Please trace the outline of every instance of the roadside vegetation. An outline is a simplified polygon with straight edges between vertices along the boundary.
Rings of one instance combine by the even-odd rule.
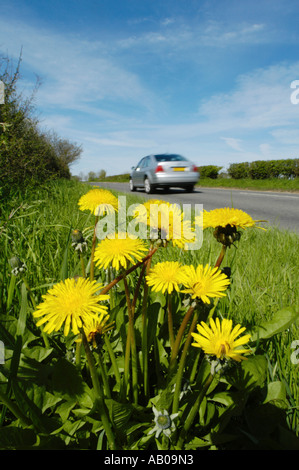
[[[0,57],[0,79],[4,86],[4,103],[0,104],[0,199],[4,200],[9,199],[17,191],[22,192],[28,187],[36,187],[50,180],[64,178],[71,179],[70,165],[79,158],[82,152],[82,147],[61,137],[51,130],[42,130],[34,105],[34,99],[39,87],[39,81],[30,96],[24,96],[19,92],[21,56],[16,67],[9,58]]]
[[[264,225],[266,231],[253,226],[241,231],[241,238],[227,248],[221,267],[229,275],[230,283],[223,296],[198,305],[199,320],[208,321],[209,317],[231,319],[234,325],[241,324],[252,337],[249,347],[248,359],[231,365],[221,373],[218,368],[212,384],[203,395],[211,363],[206,361],[202,350],[191,346],[185,350],[191,318],[187,324],[176,359],[170,368],[171,350],[169,314],[171,307],[174,333],[178,333],[186,312],[188,295],[173,291],[170,296],[146,286],[145,279],[141,277],[142,264],[108,289],[109,283],[126,269],[115,270],[111,264],[104,269],[96,265],[92,274],[92,252],[95,217],[90,210],[80,210],[78,203],[82,196],[88,194],[92,186],[75,181],[49,181],[45,186],[28,190],[20,197],[16,194],[3,208],[0,227],[0,266],[1,306],[0,336],[5,352],[5,362],[0,367],[0,448],[5,449],[187,449],[250,449],[298,449],[299,424],[298,283],[298,262],[299,236]],[[82,347],[78,348],[79,335],[71,331],[65,336],[63,327],[46,335],[38,325],[34,313],[52,286],[79,276],[95,280],[107,288],[111,300],[101,302],[109,316],[92,337],[96,342],[86,343],[82,332]],[[151,267],[164,262],[179,262],[187,266],[215,265],[223,246],[213,235],[213,229],[206,228],[204,234],[202,247],[195,251],[185,251],[169,242],[166,247],[160,247],[151,257]],[[143,203],[145,199],[129,194],[126,204]],[[144,304],[147,309],[147,335],[144,329]],[[74,231],[83,235],[74,243]],[[134,317],[129,316],[134,302]],[[135,337],[137,352],[131,344]],[[130,343],[131,354],[125,354]],[[110,191],[116,198],[119,193]]]
[[[247,190],[270,191],[275,191],[298,192],[299,190],[299,178],[289,179],[282,178],[277,180],[277,178],[273,179],[254,180],[248,178],[240,179],[224,178],[220,177],[216,179],[206,178],[201,178],[198,186],[216,188],[221,188],[240,189]]]

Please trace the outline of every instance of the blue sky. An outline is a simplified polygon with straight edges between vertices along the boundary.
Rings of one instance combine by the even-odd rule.
[[[299,78],[299,49],[298,2],[293,0],[209,0],[51,0],[2,0],[0,10],[0,55],[8,56],[16,63],[22,48],[22,56],[20,90],[30,94],[38,75],[42,83],[34,102],[42,129],[53,130],[60,136],[83,146],[82,158],[70,168],[73,174],[104,170],[110,175],[127,172],[143,156],[151,153],[170,152],[181,153],[199,165],[215,164],[226,168],[234,162],[298,157],[299,131],[299,104],[291,103],[291,83]]]

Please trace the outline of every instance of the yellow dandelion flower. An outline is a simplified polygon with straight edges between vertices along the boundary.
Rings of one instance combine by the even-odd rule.
[[[249,342],[250,338],[249,334],[239,337],[245,330],[245,328],[238,324],[233,328],[232,324],[232,320],[224,319],[220,322],[218,317],[215,322],[211,317],[209,327],[204,321],[197,325],[197,329],[198,333],[191,333],[195,341],[192,345],[201,348],[208,355],[216,356],[219,359],[232,359],[239,362],[247,358],[241,355],[248,353],[249,349],[240,349],[240,346],[243,346]]]
[[[255,227],[257,222],[264,222],[261,220],[253,220],[252,217],[245,212],[239,209],[231,208],[225,207],[227,208],[222,208],[216,209],[209,211],[203,210],[203,229],[210,227],[216,228],[217,227],[224,227],[228,226],[245,229],[251,227]]]
[[[186,243],[193,241],[194,232],[191,226],[191,222],[185,219],[183,212],[178,204],[172,204],[166,201],[155,199],[150,199],[145,203],[138,206],[135,210],[135,217],[138,222],[145,224],[150,228],[150,237],[153,239],[159,239],[173,242],[172,245],[180,248],[184,248]]]
[[[173,246],[184,249],[186,248],[186,244],[195,242],[195,234],[194,230],[191,225],[191,221],[187,219],[185,221],[184,213],[182,212],[176,215],[171,221],[170,231],[170,235],[169,239],[171,240]]]
[[[183,284],[185,288],[180,291],[182,292],[191,294],[192,299],[199,298],[205,303],[210,303],[210,297],[217,298],[225,296],[224,292],[230,284],[229,278],[216,267],[213,268],[208,265],[204,266],[199,264],[196,269],[192,264],[191,266],[184,266],[183,275],[184,275]]]
[[[265,230],[263,227],[255,226],[259,222],[266,222],[262,220],[253,220],[251,216],[239,209],[229,208],[226,207],[209,211],[204,210],[202,213],[202,217],[195,217],[195,223],[201,226],[205,229],[211,227],[215,229],[213,234],[217,241],[223,244],[224,246],[229,247],[236,241],[240,240],[241,232],[237,229],[245,229],[250,227],[254,227]]]
[[[110,295],[96,295],[102,286],[95,281],[91,281],[88,279],[80,278],[76,279],[72,278],[60,282],[52,287],[43,297],[43,301],[38,305],[36,311],[32,314],[36,318],[42,318],[37,322],[37,326],[47,323],[44,329],[45,333],[50,333],[54,331],[59,331],[64,324],[64,334],[66,337],[71,329],[74,334],[78,334],[81,327],[93,318],[98,318],[98,314],[106,313],[107,307],[99,303],[108,299]]]
[[[125,233],[120,233],[118,234],[114,234],[102,240],[96,247],[94,257],[95,263],[98,267],[106,269],[110,265],[117,270],[119,270],[121,266],[126,269],[129,263],[134,264],[142,259],[144,255],[149,249],[144,241]]]
[[[103,215],[107,213],[111,213],[118,210],[118,200],[109,190],[103,189],[92,189],[80,198],[78,204],[81,211],[87,210],[91,211],[94,215],[98,216]]]
[[[114,322],[108,323],[110,315],[102,312],[98,318],[90,318],[84,325],[84,331],[88,342],[90,342],[95,349],[101,344],[102,336],[107,332],[113,328]]]
[[[154,292],[166,292],[170,293],[174,290],[179,291],[179,286],[183,280],[183,276],[182,265],[178,262],[167,261],[158,263],[150,269],[149,273],[146,277],[147,284],[151,287]]]
[[[166,201],[155,199],[151,199],[146,202],[137,206],[134,211],[134,216],[138,222],[143,223],[149,226],[152,226],[156,228],[160,228],[161,224],[161,209],[165,211],[170,205],[170,203]],[[156,207],[159,209],[157,222],[154,217],[155,213]],[[152,213],[152,218],[151,216]]]

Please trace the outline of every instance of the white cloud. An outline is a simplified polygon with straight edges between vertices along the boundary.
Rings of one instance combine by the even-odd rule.
[[[138,135],[134,138],[131,132],[131,136],[129,132],[118,132],[114,133],[108,133],[105,137],[87,136],[85,139],[86,142],[89,142],[103,146],[114,147],[119,147],[140,148],[146,148],[151,147],[156,144],[153,140],[149,139],[142,139],[138,138]]]
[[[234,23],[226,25],[219,21],[212,20],[204,26],[203,30],[199,32],[198,37],[200,43],[209,46],[225,47],[232,43],[235,47],[236,44],[255,44],[267,42],[270,34],[265,25],[261,23],[259,24],[255,23],[241,22],[238,24],[234,24]]]
[[[220,21],[212,20],[192,25],[192,21],[187,22],[181,18],[167,18],[156,25],[150,30],[147,28],[143,31],[129,35],[117,40],[110,46],[137,53],[143,53],[147,51],[153,52],[158,57],[163,54],[168,54],[175,53],[176,59],[189,57],[196,61],[203,56],[208,57],[211,50],[216,49],[222,50],[227,47],[235,46],[248,45],[267,44],[273,36],[274,32],[270,31],[264,23],[254,23],[246,22],[226,24]]]
[[[111,57],[107,53],[106,47],[100,42],[91,42],[72,35],[65,35],[42,30],[17,22],[9,22],[0,19],[0,45],[4,43],[9,56],[17,57],[23,48],[23,62],[26,67],[30,67],[44,82],[39,92],[39,103],[43,105],[64,107],[71,109],[75,109],[83,104],[91,108],[98,102],[105,100],[131,102],[140,107],[151,108],[154,97],[141,83],[139,77],[122,67]],[[18,31],[17,35],[11,34],[12,31]]]
[[[279,128],[272,131],[271,134],[276,141],[283,145],[294,145],[299,146],[299,127],[298,125],[293,128]],[[299,105],[297,111],[299,115]]]
[[[224,93],[213,96],[202,103],[199,108],[199,114],[205,121],[204,127],[206,131],[208,125],[211,131],[235,129],[242,130],[252,130],[272,129],[276,127],[299,125],[299,115],[297,107],[291,104],[290,99],[291,90],[290,84],[294,77],[299,76],[299,62],[290,65],[282,64],[263,69],[259,69],[249,74],[240,76],[236,81],[235,87],[228,93]]]
[[[241,140],[239,139],[234,138],[230,137],[222,137],[222,138],[226,143],[229,146],[235,150],[241,152],[243,150],[240,144]]]
[[[266,143],[261,143],[263,144],[260,144],[259,148],[263,157],[266,159],[272,158],[271,157],[272,154],[273,156],[273,149],[272,149],[270,144]]]

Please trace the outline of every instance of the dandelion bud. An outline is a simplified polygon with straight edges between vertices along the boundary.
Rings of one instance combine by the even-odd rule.
[[[12,257],[9,261],[9,265],[10,264],[12,269],[16,268],[21,266],[21,262],[19,258],[16,256]]]
[[[223,267],[221,270],[222,273],[226,275],[229,280],[231,276],[231,268],[229,267]]]
[[[224,227],[220,226],[216,227],[216,228],[213,234],[217,241],[221,243],[226,246],[230,247],[234,242],[240,240],[241,234],[241,232],[236,230],[236,226],[227,225]]]
[[[71,233],[72,245],[76,251],[80,251],[81,252],[87,248],[87,244],[85,240],[81,231],[77,229],[76,229]]]
[[[85,240],[84,239],[83,235],[81,231],[77,229],[75,229],[71,234],[72,242],[75,243],[81,243]]]
[[[18,276],[18,275],[23,273],[27,269],[25,263],[22,262],[18,256],[13,256],[9,261],[9,263],[12,269],[12,271],[11,271],[14,276]]]

